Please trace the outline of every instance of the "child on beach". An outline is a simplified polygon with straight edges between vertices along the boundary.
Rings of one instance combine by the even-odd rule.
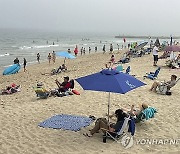
[[[49,65],[50,65],[51,58],[51,54],[49,52],[47,59],[48,57]]]

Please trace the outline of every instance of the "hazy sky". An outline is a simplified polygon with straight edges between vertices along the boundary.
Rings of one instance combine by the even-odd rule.
[[[0,0],[0,28],[15,28],[49,30],[53,31],[68,32],[102,32],[118,34],[156,35],[180,35],[180,0]]]

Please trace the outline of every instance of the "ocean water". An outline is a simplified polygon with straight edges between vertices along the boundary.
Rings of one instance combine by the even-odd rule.
[[[102,48],[105,43],[106,47],[106,50],[109,50],[109,47],[111,43],[113,44],[114,48],[114,49],[118,49],[117,45],[118,43],[121,49],[122,45],[125,45],[122,40],[124,39],[118,39],[114,37],[114,35],[92,34],[84,34],[72,33],[74,34],[66,33],[44,32],[40,32],[20,30],[0,30],[0,68],[1,70],[13,64],[13,60],[17,57],[19,58],[21,64],[22,62],[23,64],[23,58],[26,58],[28,63],[26,64],[31,64],[36,63],[36,57],[37,53],[40,53],[40,59],[43,60],[47,60],[47,56],[49,52],[56,51],[66,51],[70,48],[72,52],[77,44],[78,45],[79,53],[80,53],[81,46],[86,48],[86,54],[88,54],[88,48],[91,47],[91,52],[94,52],[94,47],[97,46],[98,48],[98,52],[102,52]],[[138,42],[148,41],[150,40],[134,39],[126,39],[126,47],[128,43],[129,43],[137,41]]]

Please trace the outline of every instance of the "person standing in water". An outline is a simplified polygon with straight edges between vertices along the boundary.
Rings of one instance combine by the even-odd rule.
[[[50,66],[51,57],[51,53],[49,53],[47,59],[48,57],[49,64]]]
[[[90,46],[89,49],[89,55],[91,51],[91,50]]]
[[[97,52],[97,45],[95,48],[95,52]]]
[[[81,49],[81,57],[83,53],[83,46]]]
[[[110,44],[110,53],[113,53],[113,46],[114,45]]]
[[[56,55],[56,54],[54,50],[52,53],[52,60],[55,65]]]
[[[40,55],[41,54],[37,53],[37,60],[40,65]]]
[[[105,44],[103,47],[103,54],[106,52],[105,48]]]
[[[85,49],[85,47],[83,50],[84,56],[86,52]]]
[[[23,65],[24,69],[24,72],[28,70],[26,70],[27,61],[24,57]]]

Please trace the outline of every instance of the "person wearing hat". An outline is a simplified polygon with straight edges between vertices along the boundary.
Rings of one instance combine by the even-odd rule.
[[[55,83],[56,83],[58,87],[58,91],[60,92],[64,92],[68,91],[68,90],[71,86],[70,82],[69,81],[69,77],[67,76],[65,77],[64,78],[64,82],[60,83],[56,78]]]

